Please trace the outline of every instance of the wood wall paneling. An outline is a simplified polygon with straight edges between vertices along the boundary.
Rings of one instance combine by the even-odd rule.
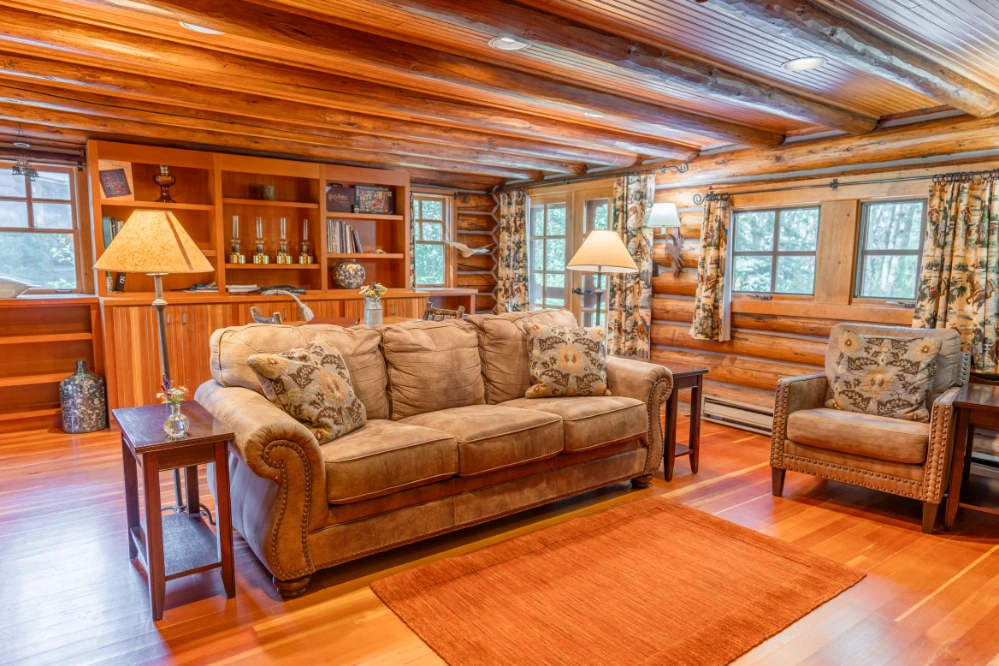
[[[496,244],[497,239],[495,234],[497,226],[498,205],[493,196],[485,193],[457,193],[455,199],[456,240],[474,249]],[[455,255],[457,264],[456,287],[476,289],[479,293],[475,300],[477,313],[489,313],[495,308],[496,264],[496,246],[487,254],[463,258],[456,251]]]

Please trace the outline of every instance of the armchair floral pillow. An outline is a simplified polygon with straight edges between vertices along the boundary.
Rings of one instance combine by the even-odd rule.
[[[825,407],[919,422],[928,422],[930,416],[925,402],[932,389],[936,370],[936,359],[942,344],[938,338],[911,338],[867,337],[846,328],[834,342],[838,347],[839,353]]]
[[[603,327],[586,328],[576,327],[551,327],[529,322],[526,328],[529,339],[528,348],[530,373],[532,384],[525,393],[526,398],[569,396],[596,396],[611,395],[607,387],[605,332]]]

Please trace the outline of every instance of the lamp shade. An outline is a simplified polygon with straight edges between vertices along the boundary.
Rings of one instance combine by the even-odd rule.
[[[567,265],[568,269],[573,270],[612,273],[631,273],[638,272],[638,268],[619,235],[615,231],[603,230],[598,230],[590,233],[582,245]]]
[[[676,204],[664,202],[658,202],[653,204],[651,215],[649,219],[648,226],[653,227],[679,227],[681,224]]]
[[[95,264],[94,269],[130,273],[203,273],[215,270],[172,212],[161,210],[134,210],[112,242]]]

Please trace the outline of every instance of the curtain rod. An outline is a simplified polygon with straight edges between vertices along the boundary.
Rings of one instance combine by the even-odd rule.
[[[536,187],[544,187],[569,184],[594,180],[600,180],[620,176],[627,176],[658,172],[663,176],[668,170],[672,170],[679,174],[686,173],[689,167],[687,161],[677,165],[651,165],[643,169],[624,168],[620,169],[612,169],[576,176],[570,176],[551,180],[533,181],[505,186],[496,189],[495,192],[504,192],[514,190],[524,190]]]
[[[808,189],[818,189],[827,187],[835,191],[841,187],[920,180],[931,180],[935,183],[946,182],[967,182],[978,176],[992,175],[999,177],[999,169],[994,170],[975,172],[962,172],[949,174],[910,176],[876,179],[871,179],[860,181],[840,182],[836,177],[827,183],[783,187],[766,189],[733,191],[729,192],[717,192],[709,191],[706,195],[694,194],[693,201],[696,206],[708,201],[716,201],[734,195],[757,194]]]

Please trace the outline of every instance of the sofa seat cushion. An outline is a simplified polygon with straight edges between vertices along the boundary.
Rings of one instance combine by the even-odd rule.
[[[787,420],[787,439],[797,443],[833,451],[893,462],[917,464],[925,461],[930,433],[930,424],[826,408],[795,411]]]
[[[563,450],[563,432],[561,420],[556,414],[487,405],[476,405],[441,410],[408,417],[399,422],[407,425],[422,426],[450,434],[456,439],[459,452],[459,476],[469,476],[482,474],[555,456]]]
[[[369,420],[363,427],[321,447],[326,471],[328,501],[333,504],[357,502],[446,479],[458,473],[458,446],[454,437],[445,432],[386,420]]]
[[[639,437],[645,440],[648,430],[648,418],[645,404],[635,399],[621,396],[584,396],[586,397],[521,398],[505,402],[500,406],[543,412],[559,416],[563,423],[565,452],[577,452]]]

